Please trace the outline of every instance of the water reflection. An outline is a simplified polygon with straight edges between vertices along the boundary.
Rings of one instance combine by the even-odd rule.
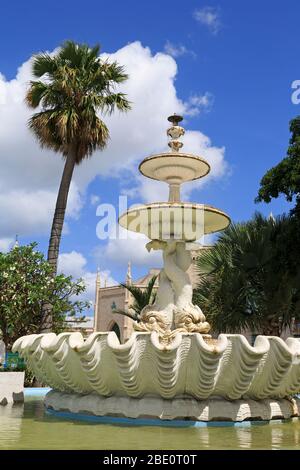
[[[201,433],[199,433],[200,448],[203,448],[201,447],[208,449],[210,448],[210,439],[209,428],[203,428],[202,430],[201,428]]]
[[[127,449],[258,449],[289,449],[298,448],[299,442],[300,424],[298,419],[284,423],[276,422],[245,427],[222,427],[188,428],[132,427],[93,424],[64,420],[45,414],[42,399],[26,399],[25,406],[10,406],[0,407],[0,449]]]
[[[272,448],[275,449],[280,449],[281,445],[283,441],[283,432],[282,428],[278,427],[275,428],[271,426],[271,436]]]
[[[0,406],[0,447],[4,448],[12,442],[16,442],[19,438],[21,431],[21,427],[22,419],[24,408],[24,404],[17,404],[13,405],[8,403],[6,406]]]
[[[236,428],[236,435],[239,446],[239,448],[244,449],[251,449],[252,445],[252,435],[251,428],[250,426],[246,428],[244,428],[240,427]]]

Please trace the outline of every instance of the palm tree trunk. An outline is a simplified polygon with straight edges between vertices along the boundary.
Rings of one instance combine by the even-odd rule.
[[[66,160],[61,181],[57,198],[51,231],[48,250],[48,261],[52,267],[53,276],[55,276],[57,272],[57,266],[59,251],[61,237],[64,221],[69,191],[75,164],[74,152],[70,152]]]
[[[51,231],[48,250],[48,261],[52,268],[52,274],[54,278],[57,273],[57,267],[59,250],[65,215],[69,191],[75,165],[75,152],[71,150],[66,159],[61,181],[58,193]],[[51,314],[52,308],[51,304],[45,303],[42,308],[43,324],[42,332],[45,332],[51,330],[52,324],[52,319]]]

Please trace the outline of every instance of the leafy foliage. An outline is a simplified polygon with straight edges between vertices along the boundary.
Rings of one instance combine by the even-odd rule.
[[[279,255],[285,264],[285,269],[290,272],[295,277],[299,269],[300,261],[300,116],[290,121],[290,128],[291,136],[287,152],[287,156],[276,166],[268,171],[262,178],[258,195],[255,202],[263,201],[269,203],[274,198],[278,198],[280,194],[284,195],[287,201],[295,201],[295,205],[290,214],[291,216],[286,224],[284,232],[279,236],[278,243],[280,247],[280,251]]]
[[[66,41],[56,55],[51,55],[44,53],[35,56],[32,69],[34,76],[40,80],[31,81],[26,98],[27,104],[34,109],[40,107],[41,111],[34,114],[29,122],[29,126],[38,139],[41,145],[61,153],[66,156],[70,153],[70,149],[73,149],[77,164],[90,155],[98,148],[103,149],[107,142],[109,135],[108,129],[104,122],[99,118],[98,113],[111,114],[115,108],[122,112],[130,109],[130,105],[124,93],[117,91],[117,86],[127,80],[128,76],[117,62],[110,62],[99,57],[100,47],[96,46],[91,48],[85,44],[77,44],[72,41]]]
[[[260,331],[265,334],[275,334],[279,335],[284,327],[289,325],[300,316],[300,270],[297,265],[291,266],[287,254],[286,237],[292,229],[293,219],[289,217],[266,218],[256,213],[252,220],[245,223],[233,224],[220,235],[215,245],[212,249],[201,252],[197,260],[200,273],[200,283],[195,292],[195,302],[204,310],[208,320],[216,331],[233,332],[240,332],[245,328]]]
[[[290,144],[287,151],[287,156],[277,165],[269,170],[267,172],[262,178],[258,195],[256,202],[263,201],[269,203],[273,198],[277,198],[280,194],[284,195],[287,201],[293,201],[294,198],[296,203],[293,213],[298,213],[300,219],[300,116],[290,121],[290,131],[291,133]]]
[[[51,267],[44,258],[43,254],[36,250],[36,243],[25,246],[16,247],[7,253],[0,253],[0,336],[9,351],[15,340],[21,336],[30,334],[39,333],[43,330],[45,320],[42,314],[43,303],[51,303],[52,309],[53,323],[52,327],[54,332],[59,333],[67,327],[67,317],[75,317],[89,307],[88,303],[74,299],[84,291],[85,287],[81,281],[73,282],[71,277],[67,277],[62,274],[53,277]]]
[[[155,300],[156,294],[153,289],[157,278],[157,276],[153,276],[144,290],[140,288],[130,284],[119,284],[128,290],[131,294],[133,298],[133,302],[127,311],[116,309],[112,313],[118,313],[129,317],[136,321],[140,322],[140,316],[142,309],[148,305],[152,305]]]

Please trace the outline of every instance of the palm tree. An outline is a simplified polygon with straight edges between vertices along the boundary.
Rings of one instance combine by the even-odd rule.
[[[120,285],[128,290],[131,294],[133,298],[133,303],[130,305],[128,310],[114,309],[113,312],[127,316],[138,322],[140,321],[140,316],[142,309],[148,305],[152,305],[155,301],[156,293],[154,292],[154,288],[157,276],[153,276],[148,283],[148,284],[144,290],[131,284],[125,284],[121,283]]]
[[[54,276],[57,272],[57,264],[61,237],[65,215],[69,190],[75,165],[79,165],[83,160],[91,156],[94,151],[98,149],[102,150],[106,146],[109,136],[109,130],[98,114],[111,114],[116,108],[120,111],[126,111],[130,109],[130,104],[123,93],[117,92],[117,86],[127,80],[128,76],[124,73],[124,69],[116,62],[109,62],[99,57],[100,46],[91,47],[85,44],[77,44],[72,41],[66,41],[56,55],[50,55],[46,53],[36,55],[33,61],[32,70],[34,76],[37,80],[31,81],[26,97],[27,104],[32,108],[40,108],[39,112],[35,113],[29,121],[29,127],[37,138],[41,146],[51,149],[62,154],[65,163],[58,193],[52,226],[48,250],[48,260],[52,267]]]
[[[240,332],[245,328],[271,335],[280,335],[284,327],[291,325],[294,319],[300,317],[300,304],[299,273],[292,273],[288,268],[284,254],[284,247],[291,219],[288,217],[266,218],[256,213],[252,220],[245,223],[233,224],[220,235],[214,247],[210,250],[203,250],[197,260],[200,273],[200,283],[195,292],[195,302],[202,307],[208,319],[216,331],[231,332]]]

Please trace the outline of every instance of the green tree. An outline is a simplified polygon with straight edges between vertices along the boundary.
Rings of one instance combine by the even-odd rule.
[[[245,223],[233,224],[220,235],[216,243],[212,249],[201,252],[197,260],[200,273],[200,282],[198,287],[195,291],[195,302],[203,309],[208,320],[216,331],[231,332],[241,332],[245,327],[268,335],[280,335],[284,327],[291,325],[294,320],[300,317],[300,282],[299,270],[294,272],[289,269],[284,250],[285,235],[290,228],[291,217],[266,218],[256,213],[252,220]]]
[[[280,255],[285,261],[285,269],[289,272],[292,277],[298,277],[298,272],[300,268],[300,115],[290,121],[290,129],[291,135],[286,157],[274,167],[267,171],[260,182],[260,186],[256,202],[263,202],[270,203],[272,199],[277,198],[281,195],[285,196],[286,200],[290,202],[294,201],[295,205],[290,212],[291,217],[287,221],[285,228],[278,240],[281,252]]]
[[[286,200],[290,202],[295,200],[295,206],[292,212],[300,217],[300,116],[299,116],[291,120],[290,127],[291,136],[286,157],[274,167],[267,171],[260,183],[260,187],[256,201],[257,202],[263,201],[269,203],[273,198],[277,198],[281,194],[285,196]]]
[[[75,165],[79,164],[85,159],[91,156],[94,151],[105,147],[109,137],[109,131],[103,120],[98,116],[112,113],[116,108],[120,111],[126,111],[130,109],[130,105],[124,94],[117,91],[117,86],[128,79],[123,69],[117,62],[110,62],[99,57],[100,46],[91,47],[85,44],[77,44],[72,41],[66,41],[55,56],[45,53],[36,55],[33,61],[32,70],[34,76],[37,80],[31,81],[26,97],[27,104],[32,108],[40,110],[32,116],[29,122],[29,127],[37,138],[42,147],[46,147],[62,154],[65,160],[64,168],[57,197],[48,250],[48,261],[52,267],[53,275],[57,273],[57,261],[69,190]]]
[[[45,319],[42,315],[42,307],[45,302],[52,304],[52,317],[53,331],[58,333],[67,328],[69,318],[80,318],[76,315],[81,315],[80,320],[85,320],[81,313],[88,307],[88,303],[75,298],[86,289],[81,280],[73,282],[71,277],[67,277],[62,274],[53,277],[52,267],[44,258],[43,254],[36,250],[36,243],[25,246],[16,247],[7,253],[0,253],[0,336],[9,352],[14,342],[21,336],[43,332]]]
[[[140,321],[140,316],[142,309],[148,305],[152,305],[154,303],[156,295],[154,288],[157,276],[153,276],[150,280],[147,286],[143,289],[130,284],[119,284],[125,288],[129,291],[133,298],[133,303],[130,305],[128,310],[114,309],[113,312],[127,316],[138,322]]]

